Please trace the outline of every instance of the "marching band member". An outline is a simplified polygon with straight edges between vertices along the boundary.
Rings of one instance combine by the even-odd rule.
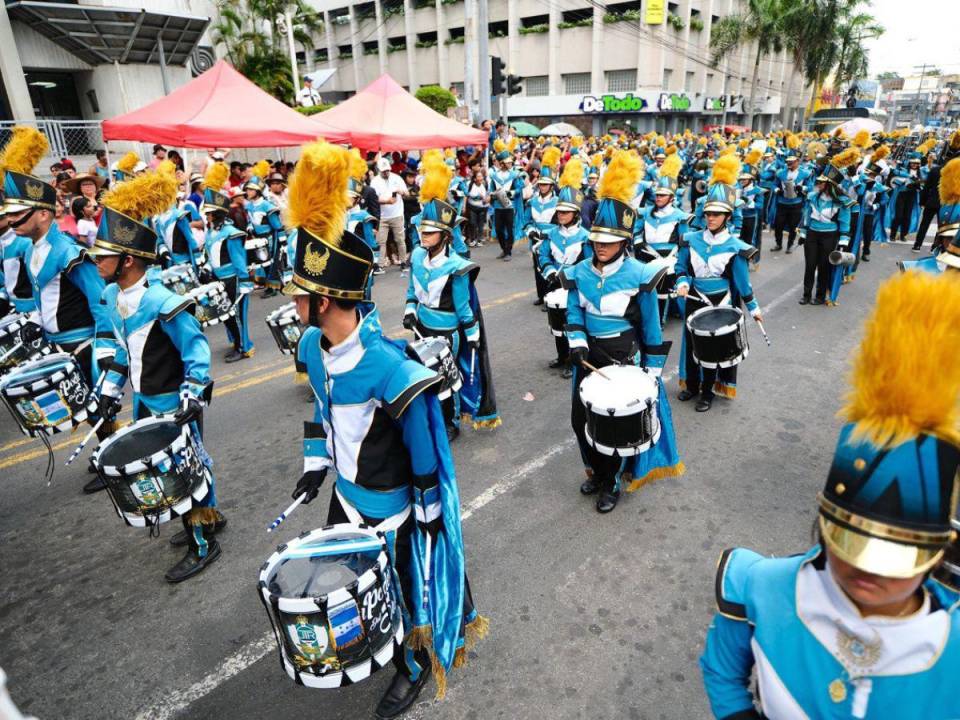
[[[403,325],[425,337],[436,336],[446,338],[463,376],[463,387],[442,403],[444,420],[450,442],[459,435],[461,411],[472,416],[474,428],[494,428],[501,422],[497,411],[485,331],[474,283],[480,268],[449,249],[454,223],[463,220],[457,217],[455,209],[445,201],[451,169],[441,162],[426,166],[420,197],[423,208],[420,223],[420,244],[413,252]]]
[[[199,324],[191,312],[192,301],[148,279],[148,268],[158,262],[158,235],[144,222],[152,215],[161,213],[176,199],[176,179],[157,171],[118,184],[102,198],[104,210],[91,254],[95,260],[99,274],[107,284],[100,301],[108,316],[117,341],[117,352],[106,370],[106,375],[98,395],[99,415],[113,423],[121,407],[123,389],[129,379],[133,391],[132,406],[134,420],[170,413],[176,425],[190,424],[197,438],[202,435],[202,410],[212,397],[212,382],[209,375],[210,348]],[[215,485],[209,457],[202,458],[212,484],[209,493],[182,517],[184,529],[170,540],[174,546],[188,546],[184,557],[165,574],[166,581],[176,584],[197,574],[218,559],[222,551],[214,535],[225,527],[227,520],[216,507]]]
[[[761,214],[764,206],[765,191],[756,184],[759,173],[757,163],[762,157],[760,150],[754,149],[745,157],[743,169],[739,177],[740,198],[742,202],[742,213],[743,219],[739,237],[744,243],[756,248],[757,252],[751,260],[751,269],[755,269],[759,265],[761,252],[762,225],[763,221]]]
[[[555,224],[552,224],[545,239],[539,244],[539,264],[546,292],[561,287],[561,275],[562,271],[592,256],[588,231],[581,226],[580,211],[584,198],[580,190],[583,164],[579,159],[573,158],[567,162],[559,180],[560,192],[555,211]],[[565,336],[554,337],[558,357],[548,365],[551,369],[562,368],[561,375],[565,380],[573,377],[569,359],[569,345]]]
[[[844,166],[829,162],[817,177],[815,188],[807,197],[800,229],[800,240],[804,248],[805,267],[802,296],[798,304],[824,305],[831,280],[832,267],[829,262],[829,256],[838,246],[846,250],[850,243],[850,211],[845,199],[840,196],[839,186],[844,178],[839,168]],[[833,161],[846,163],[848,152],[858,157],[858,152],[851,148],[834,157]],[[816,295],[811,298],[816,280]]]
[[[367,243],[374,255],[375,268],[378,266],[377,260],[379,253],[379,244],[377,243],[375,230],[376,220],[372,215],[360,206],[362,195],[362,184],[351,176],[348,180],[347,192],[351,202],[346,213],[346,229]],[[372,290],[375,272],[371,272],[365,298],[368,301],[372,300]]]
[[[842,285],[852,281],[855,276],[856,262],[862,243],[862,233],[860,187],[863,181],[857,169],[861,159],[859,148],[853,146],[833,157],[829,162],[840,170],[840,179],[837,186],[838,199],[849,209],[850,240],[845,248],[838,245],[837,249],[844,253],[848,253],[853,260],[851,264],[842,263],[832,268],[831,282],[826,303],[833,306],[837,305],[840,290]]]
[[[869,262],[872,242],[875,240],[884,241],[885,237],[883,225],[883,211],[888,195],[888,189],[882,182],[883,168],[879,163],[889,150],[887,146],[882,146],[872,154],[864,171],[864,183],[862,191],[861,204],[863,209],[861,220],[862,249],[860,255],[860,261]]]
[[[533,305],[542,305],[544,295],[548,292],[539,258],[539,249],[552,228],[558,201],[554,178],[562,152],[557,146],[550,146],[542,153],[540,174],[536,184],[537,192],[529,199],[527,206],[529,221],[525,231],[531,251],[537,298]]]
[[[779,169],[775,154],[776,144],[775,140],[769,140],[767,150],[763,153],[759,167],[758,181],[759,187],[765,191],[763,197],[763,204],[760,216],[761,230],[765,227],[772,227],[775,219],[774,201],[775,197],[776,181],[776,175]]]
[[[30,174],[47,152],[49,145],[44,135],[33,127],[17,126],[0,156],[0,167],[3,171],[4,214],[14,234],[31,242],[23,254],[23,262],[38,314],[39,330],[46,340],[73,354],[88,386],[94,388],[100,376],[100,364],[116,351],[106,315],[99,301],[104,284],[86,250],[60,231],[55,221],[56,191],[53,186]],[[84,486],[84,493],[98,492],[106,487],[98,476]],[[113,424],[105,422],[96,433],[101,441],[114,432]],[[90,417],[90,425],[99,419]]]
[[[245,196],[244,207],[247,219],[247,233],[256,238],[267,238],[269,242],[269,256],[272,262],[267,270],[259,267],[254,269],[254,279],[267,286],[261,297],[267,298],[276,295],[282,284],[280,261],[280,240],[283,230],[279,208],[266,198],[264,180],[270,169],[268,161],[262,159],[252,167],[250,178],[242,185]]]
[[[396,718],[411,707],[432,674],[436,678],[439,697],[444,695],[449,669],[465,665],[470,646],[486,633],[487,621],[475,612],[465,571],[458,496],[452,457],[444,430],[441,409],[433,393],[441,378],[405,355],[404,344],[385,337],[375,306],[362,302],[374,258],[368,244],[343,229],[349,161],[346,149],[320,142],[305,147],[290,182],[288,223],[299,230],[293,278],[283,292],[294,297],[301,321],[308,325],[298,345],[298,360],[306,367],[316,400],[314,420],[304,424],[304,472],[292,495],[314,500],[329,470],[337,473],[326,523],[367,523],[385,533],[407,637],[401,651],[393,653],[397,672],[376,710],[378,719]],[[422,570],[426,561],[434,570],[427,583]],[[446,197],[446,180],[439,195]]]
[[[913,269],[938,274],[948,269],[960,271],[960,244],[958,244],[958,229],[960,229],[960,156],[948,161],[940,170],[939,193],[940,201],[937,232],[931,248],[931,255],[917,260],[906,260],[899,263],[901,271]]]
[[[590,236],[593,256],[561,271],[561,283],[568,291],[566,334],[574,367],[571,420],[587,476],[579,491],[585,495],[598,494],[596,510],[606,514],[616,507],[624,482],[631,492],[656,479],[681,475],[684,469],[677,450],[670,409],[660,376],[671,343],[663,341],[657,305],[656,285],[667,269],[650,264],[646,266],[630,256],[627,244],[631,243],[635,213],[629,205],[643,170],[642,160],[632,152],[622,151],[616,154],[601,181],[599,190],[600,202]],[[603,455],[587,442],[585,433],[586,411],[579,396],[579,387],[588,374],[587,362],[597,367],[613,363],[640,366],[656,377],[659,390],[658,417],[662,430],[658,442],[646,452],[627,458]]]
[[[212,278],[212,272],[208,261],[193,232],[190,222],[194,220],[191,210],[195,211],[199,219],[199,208],[181,206],[175,198],[169,207],[151,219],[151,225],[155,231],[158,239],[157,251],[159,265],[166,266],[187,263],[193,268],[201,282],[205,282]],[[164,160],[157,166],[157,172],[165,174],[175,180],[176,167],[172,161]]]
[[[852,367],[852,389],[842,413],[845,419],[823,491],[818,494],[818,543],[806,553],[773,559],[742,548],[723,551],[718,565],[716,587],[717,612],[709,629],[700,663],[714,718],[849,718],[915,720],[957,717],[960,710],[954,684],[960,665],[960,617],[956,595],[931,577],[953,536],[951,524],[957,498],[960,439],[956,412],[960,399],[960,374],[950,371],[960,339],[956,310],[960,305],[960,283],[920,273],[906,273],[888,280],[878,291],[877,302]],[[749,689],[755,668],[759,709]]]
[[[229,221],[230,199],[221,191],[229,173],[228,168],[221,162],[211,163],[204,180],[204,201],[201,209],[207,218],[206,245],[215,277],[224,284],[227,294],[236,307],[236,314],[224,322],[228,339],[233,345],[233,350],[224,357],[224,362],[231,363],[252,357],[255,350],[248,327],[249,294],[253,288],[248,269],[245,244],[246,233]]]
[[[802,216],[804,199],[803,192],[811,173],[805,168],[800,168],[799,159],[796,153],[796,146],[792,146],[785,160],[786,167],[776,173],[776,212],[774,228],[775,247],[770,251],[779,251],[783,249],[783,233],[785,229],[788,235],[786,253],[791,253]],[[798,140],[791,134],[788,138],[788,147]]]
[[[0,309],[0,316],[5,315],[9,312],[32,313],[36,312],[36,302],[34,298],[25,260],[26,254],[31,245],[31,240],[27,237],[17,235],[3,207],[2,193],[0,196],[0,276],[2,280],[0,292],[6,305]]]
[[[714,166],[704,208],[706,230],[687,233],[681,240],[676,267],[678,296],[685,298],[685,319],[701,308],[720,305],[739,307],[741,300],[755,320],[762,321],[761,310],[752,290],[747,263],[758,250],[735,237],[727,226],[734,211],[736,192],[734,185],[739,174],[739,159],[729,154],[718,159]],[[690,333],[684,322],[679,378],[681,390],[677,397],[684,402],[700,395],[695,411],[704,413],[710,409],[716,393],[731,398],[736,397],[737,366],[716,369],[700,366],[694,357]]]
[[[884,223],[890,230],[890,240],[894,241],[899,231],[901,241],[906,241],[908,234],[916,232],[919,222],[919,193],[922,182],[920,175],[920,157],[918,153],[912,152],[908,155],[906,168],[899,166],[894,168],[890,175],[891,194]]]
[[[493,212],[493,229],[501,248],[501,254],[496,257],[507,261],[512,259],[513,244],[522,232],[523,212],[523,203],[522,192],[524,184],[524,173],[513,169],[513,150],[516,145],[516,138],[512,138],[509,144],[499,138],[494,141],[495,160],[499,166],[490,173],[489,188],[492,200]]]

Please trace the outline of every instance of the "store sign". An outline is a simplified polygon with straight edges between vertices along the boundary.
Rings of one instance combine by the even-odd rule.
[[[665,21],[666,0],[648,0],[645,17],[645,23],[653,25],[663,24]]]
[[[662,112],[685,112],[691,110],[692,104],[690,97],[683,93],[662,93],[659,98],[658,103],[658,109]]]
[[[725,105],[725,97],[721,96],[722,97],[708,97],[704,98],[703,112],[723,112]]]
[[[635,96],[632,92],[621,97],[611,94],[607,94],[600,97],[590,96],[584,96],[580,103],[580,110],[584,113],[632,113],[641,112],[648,108],[648,103],[645,98]]]

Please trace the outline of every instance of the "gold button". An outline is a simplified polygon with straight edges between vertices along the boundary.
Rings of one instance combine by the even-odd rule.
[[[838,483],[835,487],[835,491],[838,495],[842,495],[845,492],[846,488],[844,484],[842,483]]]
[[[861,458],[857,458],[854,462],[854,468],[858,471],[863,471],[866,466],[866,461]]]
[[[847,690],[844,681],[840,679],[834,679],[829,686],[829,692],[831,700],[835,703],[841,703],[847,698]]]

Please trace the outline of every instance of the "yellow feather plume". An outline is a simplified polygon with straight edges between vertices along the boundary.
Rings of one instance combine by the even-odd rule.
[[[817,156],[826,154],[827,149],[826,145],[821,142],[816,141],[808,143],[806,150],[806,157],[811,160],[814,160]]]
[[[656,143],[658,147],[662,148],[666,146],[666,138],[663,136],[658,135],[656,139]]]
[[[767,142],[767,146],[772,149],[777,147],[777,143],[776,139],[772,138],[770,138]]]
[[[868,148],[872,144],[871,135],[867,130],[861,130],[857,132],[852,141],[853,145],[862,149]]]
[[[584,166],[582,162],[579,158],[572,158],[567,162],[559,179],[558,184],[560,188],[569,187],[577,189],[581,187],[583,180],[583,170]]]
[[[447,158],[455,158],[455,152],[454,148],[446,148],[444,151],[444,157]]]
[[[750,141],[749,138],[743,138],[738,141],[738,147],[741,149],[746,149],[749,145]]]
[[[583,145],[584,140],[582,136],[575,136],[571,138],[571,147],[578,148]]]
[[[833,137],[842,140],[846,140],[848,136],[846,134],[842,127],[837,127],[832,134]]]
[[[222,192],[230,173],[229,169],[223,162],[213,162],[207,169],[203,182],[203,189],[210,189],[218,192]]]
[[[350,167],[349,176],[357,181],[362,181],[366,174],[367,170],[367,165],[358,148],[351,148],[349,153]]]
[[[608,159],[612,157],[615,151],[616,150],[614,146],[607,146],[604,151],[604,157]]]
[[[801,143],[800,139],[796,135],[792,133],[788,133],[786,137],[786,144],[789,150],[794,150],[799,148]]]
[[[503,139],[498,137],[494,141],[493,145],[495,153],[499,153],[507,149],[507,146]]]
[[[144,174],[118,184],[101,198],[102,204],[139,222],[167,211],[176,201],[178,186],[175,178],[168,174],[156,172]]]
[[[856,147],[850,147],[834,156],[830,161],[833,166],[839,169],[843,169],[860,162],[861,157],[859,149]]]
[[[747,155],[744,161],[746,165],[756,165],[762,158],[763,154],[761,150],[757,148],[750,151]]]
[[[952,371],[960,341],[960,324],[957,320],[957,309],[960,305],[960,282],[949,274],[939,275],[910,271],[893,276],[879,287],[875,308],[867,322],[864,337],[852,360],[851,385],[841,416],[857,425],[855,434],[880,447],[894,446],[921,432],[934,434],[960,444],[960,373]]]
[[[156,169],[156,172],[162,174],[175,178],[177,169],[175,164],[167,158],[159,163]]]
[[[669,177],[675,179],[678,177],[683,165],[683,162],[678,154],[669,154],[659,169],[660,176]]]
[[[136,153],[131,151],[122,157],[117,163],[117,169],[126,174],[132,174],[136,165],[140,162],[140,158]]]
[[[541,163],[543,167],[548,167],[554,170],[562,155],[562,151],[556,146],[550,146],[544,150],[541,159]]]
[[[271,166],[267,160],[263,159],[255,164],[251,169],[251,174],[261,179],[265,179],[269,175]]]
[[[708,139],[704,136],[700,136],[697,141],[699,146],[706,146],[708,143]]]
[[[724,147],[720,152],[720,156],[735,154],[737,149],[735,145],[731,144]]]
[[[924,156],[932,150],[937,144],[936,138],[931,138],[924,142],[919,145],[915,150],[922,156]]]
[[[285,217],[287,228],[305,228],[308,232],[334,246],[339,244],[345,227],[346,211],[350,203],[347,192],[347,187],[351,163],[348,151],[343,147],[323,142],[316,142],[304,146],[295,170],[289,179],[288,206]]]
[[[942,206],[951,205],[960,203],[960,158],[954,158],[947,163],[941,171],[939,187],[939,194]]]
[[[595,153],[591,159],[591,166],[596,168],[602,165],[603,161],[603,155],[600,153]]]
[[[10,171],[22,174],[32,174],[36,166],[46,154],[49,148],[48,140],[43,134],[35,128],[27,126],[15,126],[12,131],[12,136],[0,154],[0,171]]]
[[[665,153],[668,157],[673,154],[677,153],[677,147],[675,144],[671,144],[665,148]]]
[[[950,138],[949,143],[949,148],[954,151],[960,150],[960,130],[958,130],[953,132]]]
[[[515,151],[519,144],[519,139],[515,136],[511,137],[507,144],[507,149],[512,153]]]
[[[740,159],[734,154],[725,154],[718,158],[714,164],[709,182],[710,186],[720,183],[728,185],[735,185],[739,178],[741,167]]]
[[[428,158],[422,162],[422,169],[424,176],[420,189],[419,198],[421,204],[425,204],[433,200],[446,201],[449,190],[450,182],[454,174],[454,169],[444,162],[441,155],[439,162],[432,158]]]
[[[886,145],[882,145],[873,152],[871,158],[871,162],[877,162],[882,159],[888,156],[890,152],[890,148]]]
[[[619,151],[614,156],[606,172],[600,180],[599,197],[618,200],[624,203],[629,203],[634,198],[637,185],[643,174],[644,163],[639,156],[628,151]]]

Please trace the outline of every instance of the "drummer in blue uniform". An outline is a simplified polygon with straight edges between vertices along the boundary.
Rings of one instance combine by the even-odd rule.
[[[750,270],[754,270],[759,266],[761,251],[762,226],[763,222],[762,213],[766,192],[757,183],[759,172],[757,164],[763,155],[759,149],[753,149],[746,155],[739,179],[740,198],[742,203],[742,223],[739,236],[742,241],[755,248],[757,252],[751,260]]]
[[[956,678],[960,672],[960,617],[957,594],[939,583],[945,578],[938,567],[955,534],[952,525],[957,497],[960,436],[955,410],[960,402],[960,375],[953,369],[960,333],[954,310],[960,306],[960,283],[924,273],[905,273],[888,280],[878,291],[876,304],[852,367],[852,388],[842,414],[844,421],[823,490],[818,495],[817,543],[805,553],[774,559],[741,547],[722,552],[715,582],[717,608],[700,662],[713,716],[725,720],[757,718],[861,718],[865,720],[928,720],[960,717]],[[756,677],[756,697],[751,691],[751,676]]]
[[[13,312],[30,314],[36,312],[36,302],[33,296],[31,283],[26,268],[25,257],[32,241],[27,237],[17,235],[3,209],[3,199],[0,193],[0,279],[2,279],[2,288],[3,298],[6,303],[6,309],[0,309],[0,316]]]
[[[163,267],[181,264],[189,264],[202,283],[212,280],[212,272],[207,257],[195,238],[191,224],[201,219],[198,208],[188,200],[182,205],[175,199],[168,208],[151,219],[150,224],[157,234],[158,263]],[[176,167],[172,161],[164,160],[157,167],[157,172],[176,178]]]
[[[844,175],[834,162],[826,164],[821,174],[817,176],[815,188],[807,197],[799,233],[804,249],[805,268],[803,279],[803,292],[799,304],[824,305],[827,301],[827,294],[831,280],[832,267],[829,262],[829,256],[838,246],[848,251],[850,243],[850,210],[839,189]],[[844,160],[842,153],[833,160]]]
[[[898,263],[901,270],[918,270],[934,274],[938,274],[946,270],[960,271],[960,156],[947,161],[940,172],[939,192],[940,198],[937,233],[931,247],[931,254],[917,260],[905,260]]]
[[[557,146],[550,146],[545,149],[541,157],[541,169],[536,184],[536,192],[527,203],[527,211],[528,223],[525,230],[532,256],[537,298],[533,305],[542,305],[544,296],[548,291],[539,257],[539,248],[553,226],[558,199],[555,189],[558,166],[562,152]]]
[[[270,263],[267,268],[259,267],[254,270],[254,278],[266,287],[261,297],[267,298],[276,295],[282,285],[279,250],[283,229],[279,208],[265,196],[265,179],[269,173],[270,168],[269,161],[261,160],[252,167],[250,178],[243,185],[245,197],[244,208],[248,222],[247,231],[253,238],[265,238],[268,242],[267,249]]]
[[[634,152],[617,152],[600,182],[598,210],[590,234],[593,256],[561,271],[561,281],[568,294],[566,334],[573,368],[571,422],[579,447],[587,478],[579,487],[583,495],[597,495],[596,510],[606,514],[616,507],[624,484],[631,492],[656,479],[681,475],[685,471],[677,449],[670,409],[660,376],[671,344],[663,341],[657,304],[656,285],[667,269],[650,264],[644,265],[631,256],[629,247],[632,242],[635,212],[629,204],[643,171],[643,163]],[[635,456],[605,455],[587,441],[585,427],[587,411],[580,398],[579,388],[591,371],[589,366],[599,367],[620,364],[641,367],[656,378],[658,400],[657,411],[661,432],[658,441],[648,450]]]
[[[89,252],[95,259],[100,276],[107,282],[100,301],[106,312],[119,349],[109,365],[98,395],[99,414],[112,423],[120,410],[124,386],[129,382],[133,393],[131,402],[134,420],[171,413],[177,425],[190,424],[197,440],[202,433],[202,411],[212,398],[212,381],[209,374],[210,348],[198,322],[192,315],[193,300],[171,292],[165,286],[148,278],[148,268],[158,262],[157,234],[144,222],[176,200],[176,178],[153,173],[117,184],[102,200],[104,211],[93,248]],[[217,508],[215,485],[210,458],[202,457],[211,486],[206,496],[181,517],[184,529],[171,538],[171,545],[187,547],[185,555],[164,576],[169,583],[178,583],[196,575],[219,558],[221,549],[214,535],[225,527],[227,521]]]
[[[293,278],[283,292],[294,297],[300,319],[307,326],[298,345],[298,360],[305,366],[316,400],[313,421],[304,423],[304,471],[293,493],[308,502],[316,497],[329,471],[337,473],[326,523],[365,523],[383,531],[394,572],[394,598],[401,607],[406,638],[402,649],[393,655],[397,673],[375,710],[381,720],[398,717],[412,706],[432,674],[442,697],[450,669],[466,664],[471,645],[486,633],[487,621],[476,613],[465,573],[458,493],[453,464],[436,393],[441,377],[405,356],[405,344],[385,337],[375,305],[362,301],[374,258],[368,244],[343,228],[346,211],[347,150],[321,141],[304,147],[291,181],[287,221],[299,230]],[[433,569],[428,580],[423,573],[425,565]]]
[[[687,233],[682,239],[676,267],[677,277],[676,286],[678,296],[685,298],[685,313],[687,320],[695,311],[712,306],[727,306],[738,308],[742,302],[756,321],[762,321],[760,306],[753,293],[747,264],[757,250],[733,235],[727,225],[736,204],[736,181],[739,175],[740,162],[734,155],[724,155],[715,163],[704,205],[705,230]],[[716,393],[734,399],[737,391],[737,367],[709,368],[701,366],[694,357],[690,331],[685,322],[683,335],[679,377],[680,391],[678,399],[684,402],[699,396],[695,411],[704,413],[710,409]]]

